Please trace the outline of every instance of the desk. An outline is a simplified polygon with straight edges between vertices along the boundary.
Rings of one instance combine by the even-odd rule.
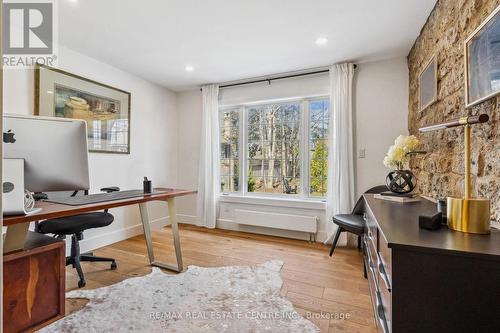
[[[179,272],[183,270],[182,258],[178,227],[176,216],[175,199],[177,197],[195,194],[197,191],[186,190],[158,188],[154,190],[163,192],[137,197],[96,203],[77,206],[66,205],[46,202],[40,202],[35,205],[43,209],[39,212],[31,215],[5,216],[3,219],[3,225],[7,227],[7,232],[4,244],[4,253],[8,253],[14,251],[23,249],[27,234],[30,222],[75,215],[88,212],[139,204],[142,222],[147,248],[149,260],[151,265]],[[160,201],[167,202],[169,221],[171,223],[177,263],[175,266],[155,261],[150,226],[150,220],[147,206],[147,202]]]

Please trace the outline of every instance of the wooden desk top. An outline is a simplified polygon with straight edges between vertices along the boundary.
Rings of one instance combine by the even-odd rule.
[[[165,191],[161,193],[145,195],[137,197],[103,202],[74,206],[40,201],[35,206],[43,209],[39,212],[34,214],[28,215],[4,216],[3,219],[3,225],[5,226],[48,219],[70,216],[82,213],[120,207],[152,201],[166,201],[171,198],[193,194],[197,193],[197,191],[191,190],[172,189],[160,188],[155,188],[157,191]]]
[[[367,209],[371,211],[381,232],[382,236],[391,248],[412,248],[416,250],[427,250],[447,252],[450,251],[456,254],[460,254],[480,256],[487,256],[491,259],[500,260],[500,230],[491,229],[491,234],[487,235],[470,234],[451,230],[444,226],[440,229],[435,231],[420,229],[418,225],[418,215],[433,215],[437,213],[436,204],[428,200],[423,199],[418,202],[405,203],[403,204],[374,198],[373,194],[365,194],[364,197],[367,204]]]

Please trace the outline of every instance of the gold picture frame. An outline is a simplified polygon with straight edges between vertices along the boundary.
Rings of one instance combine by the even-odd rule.
[[[87,131],[89,152],[121,154],[130,154],[130,137],[131,93],[90,79],[55,68],[38,64],[35,68],[34,111],[35,115],[54,117],[60,117],[85,120],[87,124]]]
[[[437,55],[433,55],[427,62],[422,70],[419,74],[419,110],[422,111],[429,107],[437,101],[437,96],[438,92],[437,87],[438,83],[437,76],[437,72],[438,68],[437,63]]]
[[[474,30],[474,32],[464,41],[465,89],[465,97],[466,107],[469,108],[500,94],[500,56],[500,34],[496,31],[500,29],[500,5]],[[498,38],[489,43],[492,37]]]

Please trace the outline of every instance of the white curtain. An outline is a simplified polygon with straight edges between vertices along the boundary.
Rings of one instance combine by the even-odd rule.
[[[203,102],[201,135],[198,185],[197,204],[197,211],[198,225],[210,228],[215,228],[217,215],[217,199],[220,189],[219,164],[219,129],[218,112],[219,102],[218,104],[219,89],[218,85],[213,84],[211,85],[204,85],[202,88]]]
[[[328,238],[326,242],[331,242],[337,230],[337,226],[332,223],[332,216],[335,214],[351,213],[355,200],[354,177],[353,127],[352,100],[353,96],[352,92],[353,88],[354,65],[345,63],[331,66],[329,71],[330,79],[330,106],[331,114],[329,126],[329,136],[328,169],[327,208],[327,232]],[[355,239],[352,235],[347,236],[348,233],[343,233],[339,241],[338,245],[352,244]]]

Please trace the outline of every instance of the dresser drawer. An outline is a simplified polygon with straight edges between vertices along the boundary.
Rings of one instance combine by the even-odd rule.
[[[376,303],[375,316],[378,332],[385,333],[389,333],[391,332],[389,326],[387,318],[386,308],[383,302],[382,296],[380,292],[378,291],[377,290],[376,297]]]
[[[376,317],[377,309],[377,302],[378,288],[376,279],[377,277],[376,271],[375,264],[371,259],[370,248],[366,237],[363,238],[364,244],[364,261],[367,277],[370,294],[372,302],[375,324],[378,325],[377,316]]]
[[[365,266],[367,271],[367,275],[374,313],[375,320],[379,332],[389,333],[389,322],[387,318],[390,318],[391,308],[391,298],[390,291],[383,286],[380,286],[380,273],[377,266],[378,255],[369,238],[365,235],[363,239],[365,251],[364,252]]]
[[[364,215],[364,220],[365,218],[366,225],[365,230],[366,228],[366,234],[373,242],[376,247],[377,228],[378,228],[374,218],[370,211],[370,210],[367,209]]]
[[[374,272],[375,277],[378,279],[378,275],[377,264],[378,263],[376,245],[375,247],[376,242],[372,241],[366,234],[365,236],[365,245],[367,254],[369,259],[373,266]]]
[[[383,282],[380,282],[379,287],[379,291],[381,303],[381,308],[382,308],[384,312],[383,317],[385,320],[386,327],[390,333],[391,329],[392,307],[391,291],[384,287]],[[379,276],[379,281],[381,281],[381,279]]]
[[[377,266],[379,273],[379,278],[381,285],[381,289],[383,285],[389,292],[392,288],[392,269],[391,250],[389,247],[382,234],[379,233],[378,238]]]

